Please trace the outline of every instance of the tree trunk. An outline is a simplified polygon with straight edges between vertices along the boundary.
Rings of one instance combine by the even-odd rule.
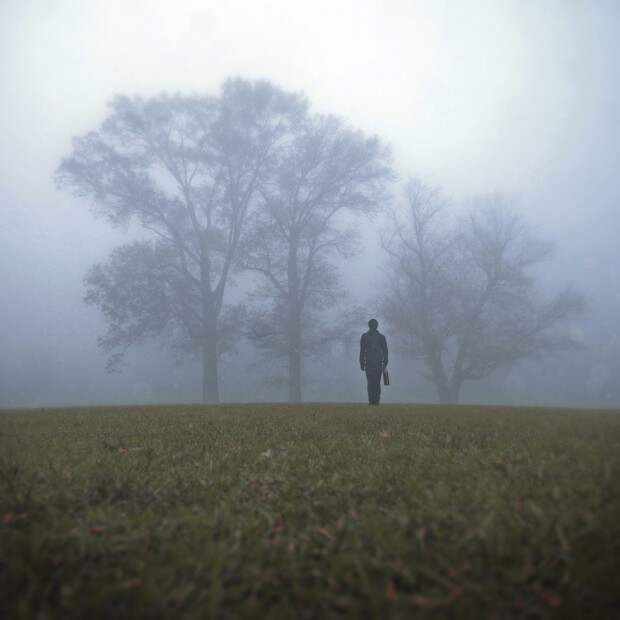
[[[215,317],[209,316],[204,318],[203,355],[203,402],[210,403],[219,403],[218,366],[216,323]]]
[[[462,379],[458,376],[453,375],[450,381],[445,380],[440,386],[438,383],[438,389],[439,399],[441,404],[458,404]]]
[[[203,373],[203,402],[214,403],[219,403],[218,368],[217,343],[217,321],[215,301],[211,286],[211,266],[205,239],[203,240],[201,272],[202,304],[202,333]]]
[[[440,404],[458,404],[459,400],[459,388],[450,387],[443,385],[445,386],[436,386]]]
[[[302,400],[301,389],[301,354],[299,342],[299,338],[293,338],[293,341],[289,343],[289,347],[288,356],[289,360],[288,393],[288,398],[289,402],[299,402]]]
[[[426,364],[430,371],[430,375],[437,391],[440,404],[456,404],[458,401],[460,386],[449,380],[445,370],[443,360],[440,352],[434,347],[429,346],[428,349]]]
[[[290,240],[287,269],[288,291],[287,341],[288,349],[288,402],[301,402],[301,391],[301,314],[299,304],[300,286],[298,270],[298,250],[297,241],[294,237]]]

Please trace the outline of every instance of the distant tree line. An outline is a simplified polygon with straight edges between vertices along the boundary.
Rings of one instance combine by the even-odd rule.
[[[108,327],[98,343],[108,355],[108,370],[118,368],[128,347],[155,338],[164,339],[178,356],[198,356],[202,359],[203,401],[220,402],[218,367],[220,358],[244,335],[269,359],[285,365],[289,401],[301,401],[305,361],[338,338],[350,338],[357,314],[350,312],[322,320],[347,293],[338,266],[360,250],[353,216],[390,215],[381,240],[388,267],[378,307],[391,329],[392,340],[406,354],[422,360],[441,402],[457,402],[463,383],[574,343],[560,325],[584,308],[582,296],[568,290],[547,301],[535,288],[528,269],[549,255],[550,245],[537,241],[501,195],[482,197],[467,216],[453,222],[446,217],[445,202],[439,191],[414,180],[407,185],[404,202],[393,199],[395,177],[389,148],[375,137],[369,137],[334,116],[312,114],[304,96],[283,91],[268,82],[236,79],[225,82],[219,96],[115,97],[100,129],[74,139],[72,154],[61,162],[56,175],[58,185],[84,198],[115,227],[137,221],[147,234],[146,238],[116,248],[105,263],[92,266],[85,277],[85,301],[102,309]],[[227,290],[243,274],[254,274],[254,285],[244,301],[229,304]]]

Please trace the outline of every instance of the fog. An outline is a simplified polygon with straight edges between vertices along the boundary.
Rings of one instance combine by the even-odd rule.
[[[393,0],[222,2],[179,0],[90,2],[5,0],[0,5],[0,85],[2,97],[0,160],[0,407],[38,407],[59,405],[200,401],[202,388],[199,359],[177,365],[168,347],[155,340],[130,349],[122,373],[106,373],[106,356],[96,343],[107,327],[100,309],[84,304],[84,278],[91,265],[105,262],[113,248],[146,235],[136,222],[118,230],[92,212],[93,202],[56,187],[54,176],[63,159],[71,154],[72,138],[97,130],[110,111],[108,104],[117,95],[152,97],[162,93],[217,96],[226,79],[266,80],[287,92],[304,93],[314,114],[331,114],[391,147],[395,179],[389,187],[391,207],[402,208],[402,189],[411,176],[442,189],[456,218],[477,195],[498,192],[510,197],[536,237],[554,243],[554,254],[531,271],[540,290],[551,296],[570,286],[587,300],[586,311],[566,324],[577,347],[517,363],[463,386],[460,402],[589,406],[620,406],[620,187],[617,170],[620,160],[620,5],[614,1],[419,1]],[[335,261],[349,298],[322,318],[329,322],[362,305],[363,313],[350,344],[335,343],[315,356],[303,356],[303,400],[364,401],[366,385],[357,361],[359,336],[373,315],[389,342],[392,385],[383,391],[383,401],[432,402],[438,398],[420,363],[399,352],[399,334],[382,314],[382,299],[392,276],[379,240],[388,220],[380,214],[353,220],[360,234],[359,252],[352,258]],[[263,356],[251,342],[240,339],[234,353],[222,357],[219,369],[220,397],[224,401],[286,400],[287,394],[277,362]],[[226,293],[226,302],[245,300],[254,280],[241,272]]]

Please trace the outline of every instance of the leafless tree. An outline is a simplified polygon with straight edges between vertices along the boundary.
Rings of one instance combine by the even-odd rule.
[[[406,187],[406,203],[402,214],[394,212],[391,229],[383,236],[382,244],[389,257],[389,287],[385,298],[384,311],[387,319],[400,336],[402,349],[409,355],[423,360],[427,378],[435,385],[441,403],[457,403],[463,382],[482,379],[497,369],[513,367],[520,359],[535,358],[574,345],[567,330],[562,330],[562,323],[581,312],[585,301],[579,293],[567,290],[548,300],[536,289],[530,269],[548,257],[552,249],[551,245],[535,239],[521,217],[515,213],[509,200],[498,194],[478,197],[466,217],[451,222],[447,219],[446,202],[439,191],[415,180]]]
[[[375,138],[368,138],[358,131],[354,131],[332,116],[319,116],[305,120],[283,152],[270,180],[260,188],[261,203],[255,214],[243,267],[261,275],[262,280],[255,293],[250,334],[253,340],[270,358],[282,360],[287,371],[288,397],[290,401],[300,401],[302,397],[302,361],[345,332],[346,328],[337,321],[328,330],[324,316],[344,294],[334,260],[352,256],[356,248],[356,234],[345,216],[373,212],[382,204],[387,181],[391,178],[389,150]]]
[[[230,325],[231,313],[223,313],[225,291],[251,207],[289,130],[306,114],[305,99],[286,93],[265,82],[252,83],[238,79],[225,82],[220,97],[164,95],[149,99],[118,97],[111,103],[111,112],[99,130],[75,139],[71,156],[63,160],[56,175],[60,186],[71,188],[77,195],[90,199],[98,212],[106,216],[114,226],[132,220],[138,222],[151,238],[117,248],[106,264],[93,266],[86,278],[86,302],[98,305],[107,317],[108,330],[99,342],[110,355],[109,366],[115,368],[127,347],[148,338],[171,334],[179,348],[203,355],[203,400],[218,402],[218,355],[224,348],[225,324]]]

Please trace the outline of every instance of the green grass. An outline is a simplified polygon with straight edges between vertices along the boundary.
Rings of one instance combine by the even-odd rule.
[[[0,616],[7,618],[411,618],[614,618],[620,608],[620,412],[606,411],[388,405],[373,409],[359,405],[273,405],[169,406],[0,412]]]

